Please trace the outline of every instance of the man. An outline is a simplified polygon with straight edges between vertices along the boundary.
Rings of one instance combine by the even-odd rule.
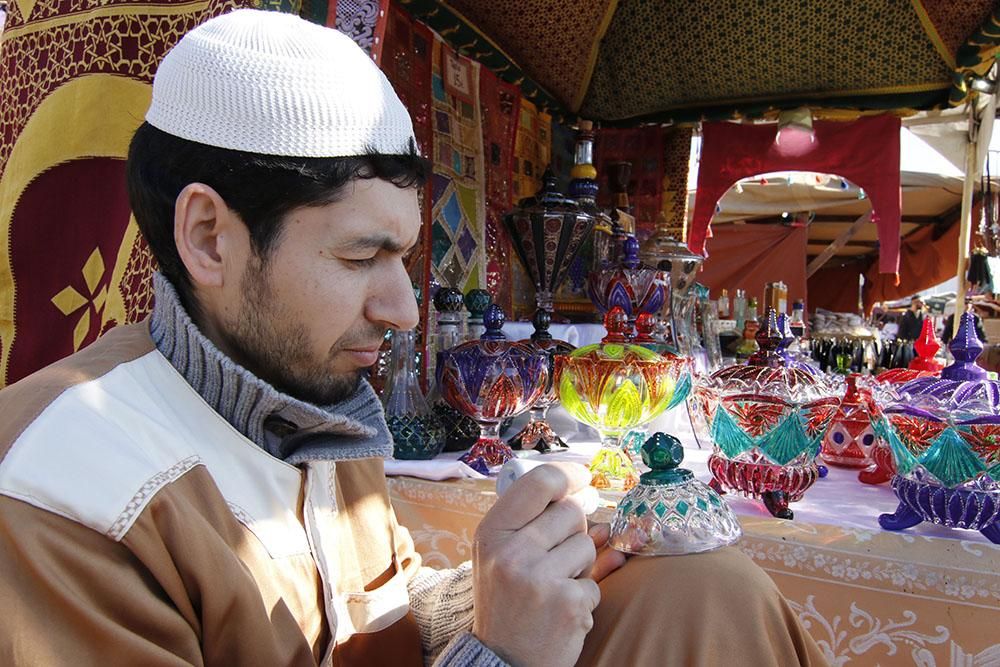
[[[911,300],[910,308],[903,314],[898,331],[898,339],[912,342],[919,338],[923,324],[924,316],[923,303],[919,296],[914,296]]]
[[[974,309],[974,304],[970,301],[965,301],[965,311],[973,316],[974,326],[976,334],[980,341],[985,344],[988,340],[982,324],[982,319]],[[942,343],[947,346],[954,337],[954,313],[950,313],[944,320],[941,336]]]
[[[589,482],[582,466],[542,466],[520,479],[484,518],[476,534],[472,564],[441,572],[423,568],[408,533],[395,523],[381,467],[392,446],[377,398],[359,374],[374,362],[384,330],[415,327],[418,316],[402,258],[419,240],[418,186],[428,174],[416,152],[410,118],[383,75],[347,37],[287,15],[243,10],[209,21],[186,36],[163,61],[154,81],[152,105],[130,148],[127,180],[135,217],[159,264],[154,313],[148,322],[116,329],[83,351],[0,391],[0,605],[10,612],[0,626],[0,663],[7,665],[275,665],[352,664],[527,665],[704,663],[781,664],[820,663],[823,659],[767,576],[734,549],[675,559],[636,559],[621,568],[625,557],[606,548],[607,526],[590,531],[572,493]]]

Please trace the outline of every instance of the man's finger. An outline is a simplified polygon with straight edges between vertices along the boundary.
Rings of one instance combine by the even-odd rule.
[[[598,523],[590,526],[588,533],[593,541],[595,548],[600,549],[605,545],[610,537],[610,524],[606,523]]]
[[[479,527],[479,531],[514,531],[523,527],[541,514],[551,502],[559,500],[589,484],[591,476],[588,470],[580,464],[557,462],[540,466],[531,470],[513,484],[484,517]]]
[[[596,558],[587,577],[598,583],[613,572],[623,566],[630,556],[607,546],[598,549]]]
[[[535,546],[545,551],[549,551],[574,535],[586,533],[586,519],[579,500],[571,495],[552,503],[537,517],[531,521],[518,532],[515,539],[521,544]]]
[[[556,578],[574,579],[588,573],[595,562],[596,552],[591,541],[586,534],[581,532],[569,538],[548,552],[542,560],[536,565],[536,570],[540,578]]]

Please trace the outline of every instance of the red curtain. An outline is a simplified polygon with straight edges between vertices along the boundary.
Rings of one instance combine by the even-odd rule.
[[[857,261],[841,266],[831,264],[820,269],[808,279],[808,300],[807,307],[810,311],[821,308],[837,312],[859,312],[859,296],[858,289],[860,276],[868,271],[872,264],[870,261]],[[890,275],[888,282],[893,282]]]
[[[938,230],[929,226],[912,233],[903,241],[900,253],[899,286],[892,277],[880,274],[872,267],[865,274],[866,283],[863,295],[866,312],[870,311],[876,302],[900,299],[939,284],[957,275],[958,244],[960,225],[956,222],[938,238],[934,238]]]
[[[882,115],[860,118],[852,122],[830,122],[818,121],[814,122],[815,142],[804,152],[797,155],[784,154],[775,142],[777,125],[747,125],[731,123],[705,123],[694,214],[688,240],[690,249],[702,253],[717,203],[729,188],[741,179],[764,173],[783,171],[812,171],[843,176],[865,190],[872,204],[874,221],[878,227],[880,251],[878,268],[880,272],[894,274],[899,270],[901,200],[900,183],[900,119],[893,116]]]
[[[748,296],[754,296],[760,301],[763,297],[765,282],[783,281],[789,288],[789,302],[806,297],[806,276],[805,265],[807,228],[794,228],[775,225],[749,225],[727,224],[718,226],[709,242],[710,256],[705,262],[697,281],[712,287],[712,297],[717,298],[722,288],[727,288],[731,297],[737,288],[745,290]]]

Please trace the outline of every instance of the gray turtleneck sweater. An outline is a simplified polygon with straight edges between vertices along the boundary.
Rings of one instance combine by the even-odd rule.
[[[151,337],[158,349],[212,408],[241,433],[273,456],[295,465],[314,460],[340,460],[391,456],[392,442],[378,397],[367,381],[363,380],[353,394],[342,402],[327,406],[317,406],[284,394],[225,355],[199,330],[183,307],[172,284],[158,272],[154,277],[155,302],[150,324]],[[409,585],[411,609],[420,628],[426,661],[440,667],[477,666],[492,667],[506,664],[470,633],[473,606],[471,566],[466,563],[453,570],[422,569]]]

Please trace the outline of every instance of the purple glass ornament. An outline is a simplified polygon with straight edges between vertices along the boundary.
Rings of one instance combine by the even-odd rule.
[[[461,459],[472,466],[479,458],[489,466],[501,465],[514,456],[511,450],[499,437],[501,421],[526,411],[545,390],[549,375],[547,355],[525,344],[508,341],[502,332],[504,316],[499,306],[492,304],[486,311],[484,318],[485,332],[479,340],[467,342],[440,353],[437,375],[444,399],[454,408],[474,419],[480,425],[481,433],[479,440]]]
[[[622,244],[623,258],[619,266],[611,266],[599,271],[591,272],[588,277],[588,295],[601,315],[618,306],[624,311],[631,323],[642,313],[659,314],[670,292],[668,277],[665,271],[640,264],[639,258],[639,242],[634,236],[627,236]]]
[[[1000,382],[986,379],[986,372],[974,364],[983,347],[975,332],[973,316],[965,312],[962,317],[958,333],[950,346],[955,362],[941,371],[941,377],[918,378],[899,387],[898,399],[885,406],[885,419],[880,426],[889,443],[898,470],[891,483],[900,504],[894,513],[881,515],[878,523],[888,530],[901,530],[926,521],[951,527],[978,530],[991,541],[1000,544]]]

